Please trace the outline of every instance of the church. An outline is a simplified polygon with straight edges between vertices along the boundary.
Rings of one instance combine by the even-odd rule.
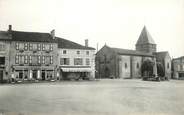
[[[139,37],[135,46],[137,48],[134,50],[124,49],[120,48],[116,48],[105,45],[96,53],[96,78],[121,78],[125,79],[132,78],[142,78],[141,67],[144,61],[149,60],[162,64],[162,65],[164,69],[165,77],[170,78],[171,78],[171,58],[168,52],[167,51],[161,52],[157,52],[157,46],[155,42],[148,31],[146,27],[144,26]],[[157,70],[155,71],[156,73],[154,74],[157,74]]]

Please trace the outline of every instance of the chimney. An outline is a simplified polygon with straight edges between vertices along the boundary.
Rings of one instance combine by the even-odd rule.
[[[55,29],[53,29],[50,33],[53,39],[55,39]]]
[[[9,25],[8,31],[11,32],[12,30],[12,25]]]
[[[85,47],[88,47],[88,39],[85,39]]]

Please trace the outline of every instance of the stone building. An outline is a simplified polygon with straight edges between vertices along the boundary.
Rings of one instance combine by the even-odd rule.
[[[173,78],[178,79],[184,78],[184,56],[178,58],[174,58],[172,61],[173,71]]]
[[[169,77],[171,76],[171,60],[169,54],[164,52],[155,52],[157,51],[156,44],[151,36],[147,30],[146,27],[144,27],[135,46],[136,46],[136,50],[131,50],[119,48],[113,48],[106,45],[97,52],[96,57],[96,71],[97,69],[96,76],[98,78],[138,78],[142,76],[141,73],[141,67],[142,63],[146,60],[150,60],[155,62],[156,64],[156,60],[159,61],[163,62],[165,73],[166,76]],[[157,75],[156,65],[155,67],[154,65],[154,74]],[[168,68],[168,64],[169,62],[169,66]]]
[[[58,45],[58,49],[59,61],[60,75],[62,79],[75,79],[95,78],[95,49],[91,47],[88,47],[88,40],[85,40],[85,46],[81,45],[65,39],[57,37]]]
[[[58,61],[57,52],[58,54],[57,49],[58,47],[57,42],[55,39],[54,30],[50,33],[29,32],[20,31],[16,31],[12,30],[12,26],[10,24],[8,31],[1,31],[0,34],[0,64],[0,79],[1,81],[5,80],[9,80],[12,78],[14,78],[19,81],[28,80],[48,80],[55,79],[55,78],[57,71],[58,66],[57,65]]]

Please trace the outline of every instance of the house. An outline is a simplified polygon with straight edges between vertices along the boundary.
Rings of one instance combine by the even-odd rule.
[[[29,32],[20,31],[16,31],[12,30],[12,26],[10,24],[9,27],[8,31],[1,31],[0,34],[0,45],[1,49],[0,52],[0,80],[3,81],[8,81],[13,78],[20,81],[29,80],[48,80],[55,79],[55,77],[57,73],[58,66],[57,65],[58,61],[57,52],[58,45],[54,35],[54,30],[50,33]]]
[[[95,49],[91,47],[88,46],[88,40],[85,40],[85,46],[79,44],[62,38],[57,37],[58,47],[59,65],[61,79],[80,79],[91,78],[95,78]]]
[[[175,57],[172,61],[173,71],[173,78],[178,79],[184,78],[184,56],[176,58]]]
[[[132,50],[119,48],[114,48],[106,45],[99,50],[96,55],[96,71],[97,69],[96,77],[99,78],[139,78],[142,76],[141,69],[142,63],[146,60],[150,60],[156,63],[156,59],[158,61],[162,61],[164,65],[166,76],[170,76],[171,72],[171,62],[170,57],[168,52],[163,54],[165,55],[163,57],[161,52],[157,52],[156,44],[145,26],[143,28],[135,46],[136,46],[136,50]],[[154,74],[157,75],[157,71],[156,64],[154,64],[153,71],[154,69]]]

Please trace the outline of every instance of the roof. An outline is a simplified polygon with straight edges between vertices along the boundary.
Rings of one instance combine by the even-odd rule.
[[[118,48],[114,48],[106,46],[109,48],[114,51],[114,52],[119,54],[122,55],[132,55],[143,56],[147,56],[151,57],[154,56],[150,53],[146,53],[134,50],[126,49]]]
[[[157,59],[160,60],[164,59],[169,53],[168,51],[164,51],[162,52],[157,52],[153,54],[155,54]]]
[[[145,44],[155,44],[154,40],[153,39],[149,33],[146,28],[146,27],[145,25],[142,31],[136,44],[140,44],[138,45]]]
[[[9,32],[5,32],[9,34],[6,34],[11,36],[11,39],[4,39],[0,38],[2,40],[18,41],[22,41],[37,42],[56,42],[55,38],[54,40],[51,34],[49,33],[32,32],[17,31],[13,31]]]
[[[172,60],[180,60],[184,59],[184,56],[180,56],[182,57],[175,58]]]
[[[77,43],[73,42],[72,41],[57,37],[56,37],[58,44],[58,48],[62,48],[71,49],[82,49],[91,50],[95,50],[95,48],[89,47],[84,46]]]

